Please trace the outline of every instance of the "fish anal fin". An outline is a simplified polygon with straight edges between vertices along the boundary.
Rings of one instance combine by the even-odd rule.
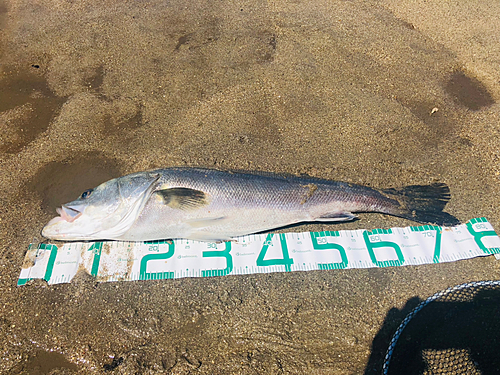
[[[315,221],[325,222],[329,222],[348,221],[353,220],[357,218],[357,216],[349,212],[336,212],[338,213],[325,214],[315,219]]]
[[[179,188],[170,188],[156,191],[155,194],[161,197],[164,204],[172,208],[176,209],[185,210],[196,209],[204,206],[208,204],[208,198],[207,194],[202,191],[196,190],[194,189],[178,187]]]
[[[188,237],[192,240],[198,241],[213,242],[220,243],[233,240],[231,237],[222,235],[217,233],[206,232],[202,231],[192,232]]]

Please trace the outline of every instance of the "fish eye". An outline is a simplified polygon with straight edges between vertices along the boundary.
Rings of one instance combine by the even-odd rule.
[[[88,198],[91,194],[93,191],[93,189],[88,189],[82,193],[81,198],[84,199]]]

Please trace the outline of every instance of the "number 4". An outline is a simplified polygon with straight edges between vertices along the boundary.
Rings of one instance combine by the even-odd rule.
[[[288,248],[287,246],[285,234],[279,234],[280,241],[283,258],[281,259],[264,259],[265,256],[269,247],[269,246],[273,246],[272,241],[273,233],[269,233],[264,243],[256,262],[256,266],[260,266],[285,265],[285,271],[290,273],[291,269],[291,265],[293,264],[293,259],[289,257]]]

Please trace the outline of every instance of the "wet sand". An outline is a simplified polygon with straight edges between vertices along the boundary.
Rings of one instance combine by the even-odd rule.
[[[10,0],[0,3],[0,238],[0,373],[46,373],[59,368],[61,373],[216,374],[346,374],[377,373],[388,341],[371,346],[391,309],[401,309],[409,302],[465,281],[498,279],[500,265],[491,257],[438,265],[364,270],[342,270],[175,280],[97,284],[89,275],[79,274],[71,284],[51,286],[37,280],[24,287],[15,287],[28,243],[41,239],[40,231],[59,205],[77,197],[84,190],[113,177],[145,169],[175,166],[195,166],[293,173],[382,187],[446,182],[454,196],[446,209],[463,221],[485,215],[498,230],[500,226],[499,191],[500,172],[499,5],[496,1],[451,1],[436,4],[423,1],[382,1],[375,3],[313,0],[305,2],[124,1],[86,2],[34,2]],[[291,228],[296,231],[394,227],[413,224],[407,220],[375,214],[362,214],[359,221],[334,225],[307,225]]]

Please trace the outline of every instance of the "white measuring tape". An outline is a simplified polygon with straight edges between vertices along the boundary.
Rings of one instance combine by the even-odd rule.
[[[456,227],[444,227],[428,225],[386,229],[336,231],[249,235],[240,237],[230,242],[214,243],[185,240],[138,242],[107,241],[103,242],[76,242],[60,244],[48,244],[30,245],[17,285],[25,285],[30,279],[41,278],[52,284],[70,282],[79,269],[84,269],[100,282],[111,281],[155,280],[188,277],[201,277],[279,272],[400,266],[447,262],[500,253],[500,239],[486,218],[477,218]]]

